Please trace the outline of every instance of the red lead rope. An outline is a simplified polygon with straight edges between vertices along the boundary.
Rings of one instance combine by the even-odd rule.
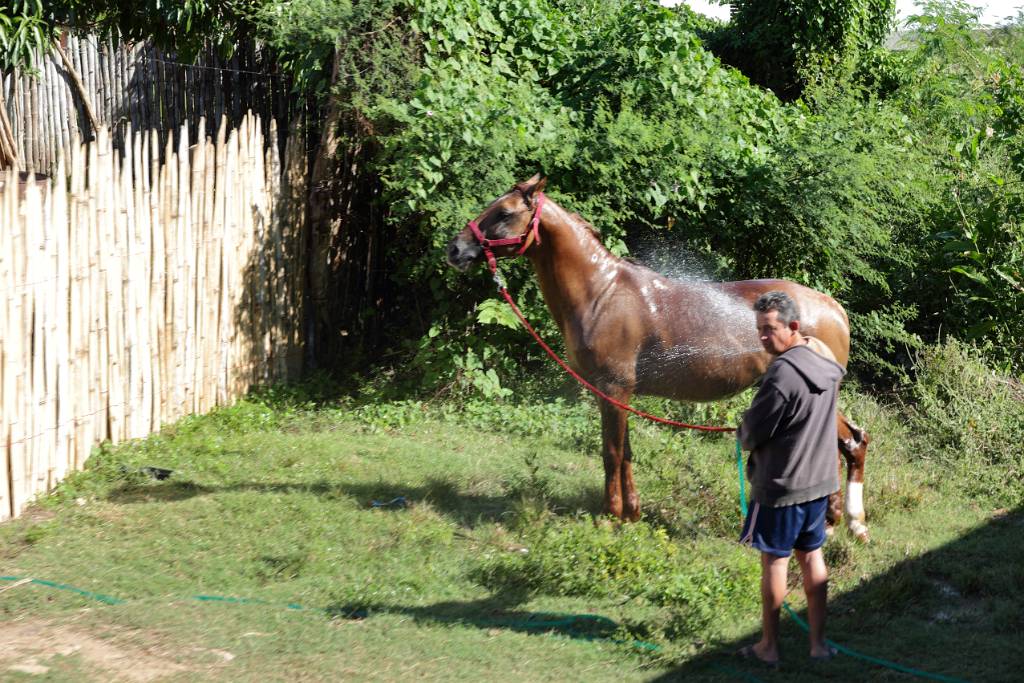
[[[547,345],[522,314],[505,287],[495,267],[491,266],[500,292],[525,327],[546,352],[553,359],[570,375],[591,392],[608,402],[620,408],[652,421],[676,427],[712,432],[733,432],[736,428],[698,425],[689,424],[650,414],[635,408],[611,397],[590,383],[575,371]]]

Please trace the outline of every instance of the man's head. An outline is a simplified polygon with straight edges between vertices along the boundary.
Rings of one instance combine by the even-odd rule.
[[[761,295],[754,304],[753,309],[756,314],[756,323],[761,344],[769,354],[778,355],[801,342],[799,312],[795,302],[786,293],[779,291],[772,291]]]

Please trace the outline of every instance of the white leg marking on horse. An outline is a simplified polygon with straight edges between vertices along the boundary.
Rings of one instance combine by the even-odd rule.
[[[863,503],[863,483],[859,482],[848,482],[845,509],[846,514],[853,520],[858,520],[863,521],[865,513]]]
[[[868,528],[864,522],[865,513],[863,503],[863,483],[857,482],[849,482],[847,488],[847,493],[845,505],[845,511],[847,515],[847,527],[853,535],[864,540],[867,539]]]

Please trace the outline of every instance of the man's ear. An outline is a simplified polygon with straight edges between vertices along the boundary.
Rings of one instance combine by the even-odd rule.
[[[539,173],[525,181],[517,184],[515,187],[522,195],[525,202],[532,207],[534,198],[538,193],[542,192],[546,185],[546,178]]]
[[[799,320],[794,320],[789,322],[788,326],[790,330],[794,332],[798,332],[800,328],[800,324]]]

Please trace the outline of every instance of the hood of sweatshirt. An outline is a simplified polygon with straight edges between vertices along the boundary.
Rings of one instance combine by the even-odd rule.
[[[781,362],[791,366],[806,383],[812,393],[821,393],[835,386],[835,383],[845,377],[845,371],[838,363],[817,353],[807,345],[800,345],[787,350],[777,358],[776,362]]]

